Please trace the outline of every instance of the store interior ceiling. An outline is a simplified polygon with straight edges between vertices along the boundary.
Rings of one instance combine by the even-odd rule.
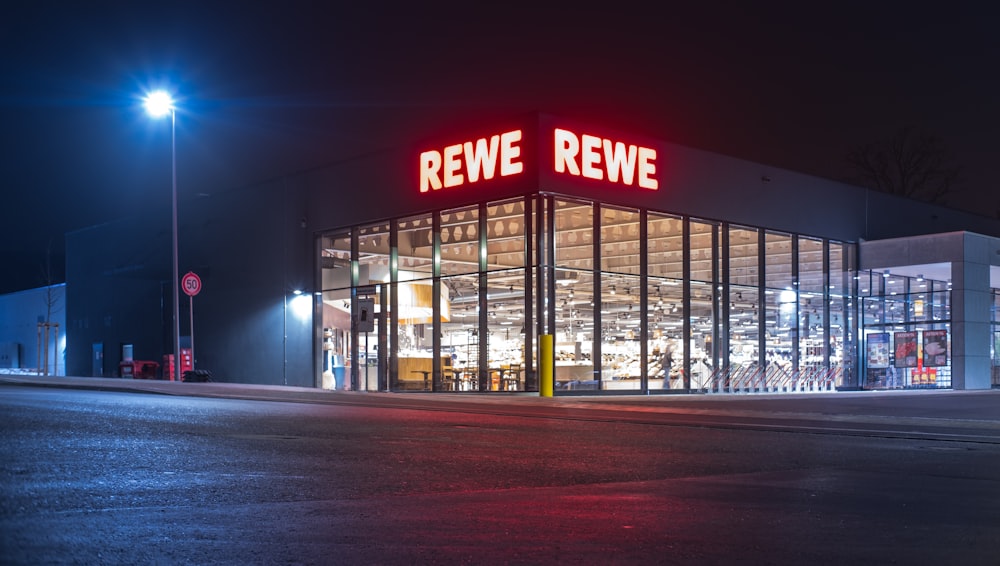
[[[951,282],[951,269],[952,267],[950,262],[942,262],[937,263],[889,267],[885,268],[872,270],[877,271],[888,272],[894,275],[910,277],[920,277],[934,281]],[[990,266],[990,287],[995,289],[1000,287],[1000,266]]]

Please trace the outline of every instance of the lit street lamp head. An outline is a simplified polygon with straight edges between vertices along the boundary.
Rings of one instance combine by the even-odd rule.
[[[148,94],[143,100],[146,111],[150,116],[157,118],[167,115],[171,115],[171,158],[172,180],[172,246],[173,344],[173,378],[181,382],[180,336],[179,295],[178,239],[177,206],[176,144],[176,116],[174,112],[174,101],[167,91],[159,90]],[[191,369],[193,369],[193,339],[192,339],[191,354]],[[192,323],[192,338],[193,338],[193,321]]]
[[[161,117],[168,114],[174,110],[174,102],[170,94],[161,90],[155,91],[147,95],[144,99],[144,105],[148,114],[153,117]]]

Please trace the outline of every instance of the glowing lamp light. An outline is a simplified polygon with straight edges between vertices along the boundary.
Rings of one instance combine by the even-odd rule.
[[[168,92],[162,91],[154,91],[146,96],[143,101],[144,106],[148,114],[153,117],[161,117],[166,115],[174,110],[174,101]]]
[[[797,299],[797,295],[794,290],[787,289],[783,290],[779,294],[779,303],[795,303]]]
[[[293,297],[289,304],[289,308],[293,315],[300,320],[306,320],[312,312],[312,296],[300,293]]]

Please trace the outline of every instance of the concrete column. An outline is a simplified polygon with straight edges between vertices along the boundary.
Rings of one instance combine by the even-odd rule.
[[[990,289],[990,249],[988,240],[982,236],[966,233],[964,237],[963,261],[953,261],[951,266],[952,280],[952,386],[954,390],[977,389],[987,389],[991,388],[990,331],[990,308],[992,299]]]

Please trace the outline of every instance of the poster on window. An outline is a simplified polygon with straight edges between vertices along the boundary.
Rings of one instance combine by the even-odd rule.
[[[894,339],[895,352],[894,360],[894,366],[898,368],[911,367],[917,367],[917,332],[894,332]]]
[[[889,365],[889,333],[873,333],[867,335],[867,364],[869,368],[887,368]]]
[[[948,362],[947,330],[925,330],[923,333],[923,365],[929,367],[942,366],[946,366]]]

